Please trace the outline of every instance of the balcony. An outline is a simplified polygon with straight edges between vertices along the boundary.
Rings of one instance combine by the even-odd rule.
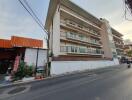
[[[60,48],[60,52],[72,54],[79,54],[92,55],[103,55],[104,53],[101,49],[89,48],[85,47],[73,46],[61,46]]]
[[[118,47],[115,48],[118,50],[124,51],[123,50],[125,49]]]
[[[114,41],[116,45],[123,45],[123,43]]]
[[[61,12],[62,15],[69,16],[67,17],[73,20],[74,18],[74,20],[78,20],[83,22],[88,25],[93,27],[94,28],[99,29],[97,30],[101,30],[100,25],[98,25],[94,23],[90,20],[87,19],[72,11],[70,11],[70,12],[62,8],[60,8]]]
[[[87,37],[85,35],[81,35],[74,33],[66,33],[66,38],[68,39],[77,40],[78,41],[87,43],[95,45],[99,45],[100,46],[101,45],[99,41],[98,40]]]
[[[94,31],[93,29],[87,28],[76,23],[72,21],[66,20],[67,21],[61,20],[61,25],[64,26],[69,26],[70,30],[72,26],[73,28],[72,27],[73,30],[77,29],[82,31],[85,32],[89,33],[90,35],[96,37],[96,38],[100,38],[101,37],[98,32]]]
[[[114,39],[116,40],[117,39],[121,41],[123,41],[123,38],[121,37],[119,37],[113,34]]]

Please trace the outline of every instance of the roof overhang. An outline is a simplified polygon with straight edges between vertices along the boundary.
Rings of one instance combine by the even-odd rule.
[[[78,14],[89,20],[90,20],[96,24],[99,25],[101,25],[103,23],[99,20],[101,19],[99,19],[93,15],[89,13],[74,3],[69,0],[50,0],[48,11],[48,12],[45,24],[45,29],[48,30],[49,30],[49,28],[53,19],[55,12],[57,8],[57,6],[60,2],[60,4],[65,6],[69,8]]]
[[[60,1],[61,0],[50,0],[48,11],[45,24],[45,29],[48,31],[51,23],[53,19],[54,14],[57,8],[57,6]]]
[[[99,19],[85,10],[78,5],[77,5],[69,0],[61,0],[61,4],[69,8],[78,14],[89,20],[90,20],[96,24],[101,24],[103,23],[99,20],[101,19]]]
[[[118,35],[122,37],[124,35],[122,34],[113,28],[112,27],[112,32],[117,34]]]

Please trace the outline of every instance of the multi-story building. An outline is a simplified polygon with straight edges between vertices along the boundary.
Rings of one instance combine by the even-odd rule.
[[[121,58],[123,55],[123,51],[124,45],[122,35],[123,37],[123,35],[110,26],[108,21],[105,19],[100,18],[100,19],[103,23],[102,28],[102,33],[101,31],[103,44],[104,50],[104,52],[106,57],[109,57],[112,58],[110,57],[114,58],[112,57],[117,58],[115,57]]]
[[[52,54],[53,54],[52,59],[51,65],[52,71],[54,70],[53,74],[57,71],[61,69],[62,69],[61,71],[66,73],[66,69],[70,69],[70,65],[72,69],[76,68],[76,70],[79,70],[80,66],[80,62],[78,61],[83,61],[81,66],[85,68],[86,67],[94,66],[93,68],[101,66],[107,66],[107,65],[103,63],[108,62],[108,65],[114,64],[118,64],[118,62],[116,62],[112,61],[114,53],[116,56],[116,49],[113,40],[112,30],[111,32],[112,40],[111,40],[107,25],[103,19],[101,20],[97,18],[91,14],[87,12],[72,2],[68,0],[50,0],[49,8],[45,26],[46,29],[49,33],[49,49]],[[114,49],[109,45],[110,43],[114,45]],[[69,68],[65,68],[68,67],[69,65]],[[64,71],[63,69],[65,66]],[[93,60],[92,61],[92,62],[89,61]],[[92,63],[91,64],[91,65],[88,64]],[[61,68],[60,69],[56,69],[59,68]]]
[[[117,57],[122,58],[120,57],[124,56],[124,46],[123,37],[122,39],[123,35],[114,29],[112,28],[113,39],[115,44],[117,55]]]

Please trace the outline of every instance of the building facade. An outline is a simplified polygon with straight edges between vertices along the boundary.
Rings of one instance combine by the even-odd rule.
[[[123,38],[123,35],[114,29],[112,28],[113,39],[115,44],[117,55],[118,58],[120,58],[124,56],[124,42],[122,36]]]
[[[120,58],[125,55],[124,54],[123,52],[125,51],[123,50],[124,46],[123,37],[122,39],[123,35],[110,26],[109,22],[105,19],[100,18],[101,21],[103,22],[101,36],[102,34],[102,39],[103,43],[102,41],[103,45],[104,49],[103,48],[105,57],[116,58]]]
[[[49,49],[52,54],[51,61],[55,63],[55,60],[57,63],[57,61],[61,63],[64,61],[69,61],[73,63],[79,63],[76,61],[108,61],[112,60],[117,54],[115,44],[113,41],[114,39],[112,30],[108,22],[103,19],[102,20],[97,18],[91,14],[87,12],[72,2],[68,0],[50,0],[49,8],[45,26],[46,30],[50,33],[49,40]]]

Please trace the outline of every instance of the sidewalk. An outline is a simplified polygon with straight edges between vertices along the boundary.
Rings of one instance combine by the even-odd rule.
[[[5,81],[4,77],[5,79],[5,75],[0,75],[0,87],[4,85],[7,85],[12,83],[10,82]]]
[[[4,79],[5,75],[1,75],[0,73],[0,84],[4,82]]]
[[[126,68],[126,65],[123,64],[123,65],[112,66],[105,68],[91,70],[87,70],[78,72],[69,73],[55,76],[45,78],[41,80],[35,80],[24,82],[20,81],[8,83],[9,82],[4,82],[4,79],[3,81],[1,80],[0,82],[3,82],[1,83],[3,84],[0,83],[0,88],[0,89],[5,88],[16,86],[24,85],[33,83],[38,82],[45,80],[49,81],[47,80],[58,79],[60,78],[72,76],[84,73],[93,74],[97,74],[101,73],[108,72],[115,69]],[[1,78],[2,80],[2,75]]]

